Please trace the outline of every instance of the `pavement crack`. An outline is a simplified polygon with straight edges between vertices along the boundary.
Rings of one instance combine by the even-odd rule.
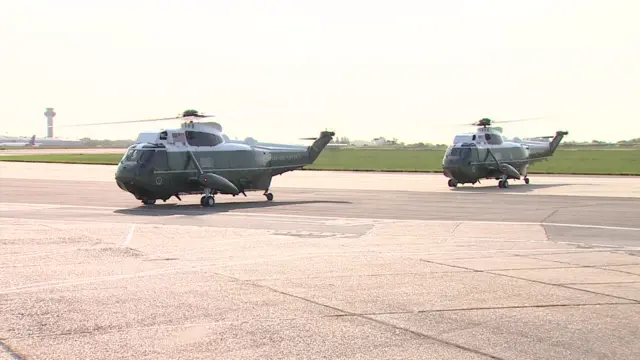
[[[545,222],[557,213],[560,209],[555,209],[544,218],[540,221],[540,226],[542,229],[543,230],[546,241],[550,241],[549,233],[548,233],[546,228],[544,225]]]
[[[602,293],[595,291],[588,290],[575,288],[561,284],[556,284],[538,280],[529,279],[512,275],[498,273],[492,272],[498,270],[478,270],[461,266],[454,266],[456,267],[469,270],[471,271],[484,273],[492,275],[505,277],[535,283],[556,287],[567,289],[575,290],[601,296],[608,297],[631,302],[636,304],[640,303],[640,301],[633,299]],[[447,265],[434,261],[422,260],[424,261],[439,265]],[[606,270],[605,268],[600,270]]]
[[[457,222],[454,226],[452,230],[451,231],[450,235],[453,236],[454,236],[457,229],[461,226],[462,222]]]
[[[490,310],[526,309],[547,308],[579,307],[604,306],[636,306],[640,305],[639,303],[600,302],[595,303],[577,304],[548,304],[526,305],[491,306],[483,307],[458,308],[444,309],[432,309],[428,310],[406,311],[388,312],[366,313],[355,314],[357,315],[364,316],[398,315],[413,314],[427,314],[432,313],[455,312],[477,311]],[[334,315],[337,316],[352,316],[350,315]]]
[[[511,278],[520,280],[542,284],[550,286],[558,287],[567,289],[576,290],[602,296],[628,301],[635,303],[640,303],[638,300],[628,298],[624,297],[607,294],[595,291],[587,290],[583,289],[579,289],[561,284],[557,284],[536,280],[524,278],[516,276],[496,273],[489,271],[488,270],[487,274],[489,274]]]
[[[453,265],[437,262],[432,260],[422,259],[418,259],[423,262],[439,265],[442,266],[447,266],[449,267],[461,269],[473,272],[484,272],[483,270],[479,270],[466,267],[457,265]]]
[[[566,268],[593,268],[606,271],[610,271],[627,274],[633,275],[640,276],[639,274],[627,271],[610,268],[613,267],[625,266],[640,265],[637,263],[633,263],[610,265],[585,265],[577,264],[565,261],[556,260],[544,259],[539,258],[540,255],[523,255],[515,254],[514,256],[529,258],[537,260],[547,261],[567,265],[572,265]],[[555,255],[554,253],[550,255]],[[497,269],[493,271],[498,271]]]
[[[554,210],[539,222],[542,224],[543,224],[558,212],[561,209],[556,209]]]
[[[216,275],[237,281],[243,282],[259,288],[265,289],[281,295],[293,298],[318,306],[322,307],[341,313],[333,317],[344,317],[348,316],[355,317],[372,322],[401,331],[411,334],[418,337],[423,338],[444,344],[466,351],[487,357],[492,359],[501,360],[505,360],[497,356],[450,341],[442,339],[417,331],[370,317],[370,316],[357,313],[342,309],[307,298],[276,289],[269,286],[256,283],[252,281],[244,281],[235,277],[219,273],[215,273]]]

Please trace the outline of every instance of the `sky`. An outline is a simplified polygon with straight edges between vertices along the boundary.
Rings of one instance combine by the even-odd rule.
[[[321,1],[113,0],[102,2],[71,0],[25,0],[1,2],[0,12],[0,134],[46,136],[45,106],[55,108],[55,137],[134,139],[140,131],[179,127],[177,122],[149,123],[68,128],[63,125],[168,117],[190,108],[214,115],[230,138],[253,137],[261,141],[294,142],[301,137],[317,136],[325,128],[354,140],[368,140],[381,136],[407,142],[449,143],[456,133],[474,131],[473,126],[463,126],[486,116],[496,121],[534,117],[544,120],[504,125],[505,135],[525,137],[551,135],[557,130],[569,130],[568,140],[583,141],[597,140],[614,141],[640,136],[640,0],[437,1],[371,1],[327,0]]]

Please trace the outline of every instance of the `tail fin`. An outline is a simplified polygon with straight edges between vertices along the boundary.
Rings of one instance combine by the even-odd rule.
[[[557,131],[555,136],[551,141],[549,145],[548,155],[552,155],[557,149],[564,136],[568,135],[568,131]]]
[[[315,140],[312,145],[307,148],[307,152],[309,153],[310,163],[313,163],[324,149],[332,140],[335,132],[328,131],[324,131],[320,133],[320,137]]]
[[[33,135],[30,140],[29,143],[31,145],[35,145],[35,143],[36,135]]]

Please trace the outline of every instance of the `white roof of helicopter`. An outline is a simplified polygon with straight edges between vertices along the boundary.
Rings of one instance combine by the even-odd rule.
[[[222,127],[219,123],[215,122],[195,122],[191,120],[190,121],[186,121],[181,124],[181,129],[188,130],[192,130],[216,134],[222,136]]]
[[[142,149],[145,144],[164,144],[171,147],[180,144],[186,145],[184,135],[176,135],[189,130],[213,134],[220,136],[223,140],[224,146],[216,146],[216,149],[224,150],[255,148],[261,148],[271,150],[278,150],[305,149],[307,146],[286,144],[262,143],[251,138],[243,140],[232,140],[222,132],[222,126],[216,122],[205,122],[189,120],[182,122],[180,128],[171,128],[155,131],[147,131],[139,133],[138,137],[135,142],[137,144],[132,147]],[[167,139],[162,140],[160,136],[162,132],[167,132]]]

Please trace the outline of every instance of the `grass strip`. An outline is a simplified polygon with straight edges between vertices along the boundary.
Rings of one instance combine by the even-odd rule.
[[[402,172],[441,172],[442,161],[444,150],[389,148],[391,149],[351,149],[325,149],[316,162],[305,168],[311,170],[354,171]],[[588,150],[558,150],[551,159],[533,165],[530,169],[529,173],[545,174],[640,175],[640,150]],[[38,155],[8,155],[0,156],[0,161],[42,162],[57,163],[94,164],[105,164],[116,165],[122,157],[122,154],[40,154]]]

